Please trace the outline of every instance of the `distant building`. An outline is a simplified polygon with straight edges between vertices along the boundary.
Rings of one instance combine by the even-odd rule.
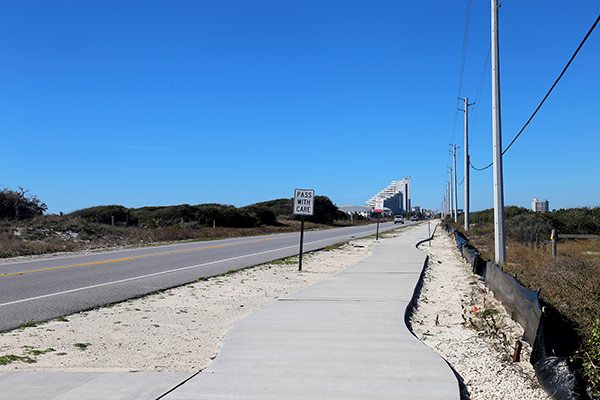
[[[352,215],[357,214],[367,218],[370,218],[373,212],[372,208],[365,206],[361,206],[346,205],[339,207],[340,210],[352,216]]]
[[[344,206],[339,207],[339,210],[342,211],[351,216],[358,215],[368,218],[373,218],[376,214],[373,207],[365,206],[342,205]],[[393,211],[389,208],[384,206],[382,213],[381,211],[381,216],[386,217],[394,215]]]
[[[532,211],[537,212],[548,212],[549,210],[549,204],[548,200],[539,200],[535,197],[532,202]]]
[[[375,208],[375,199],[380,198],[384,198],[384,207],[389,209],[392,214],[403,214],[411,209],[410,180],[410,177],[405,177],[399,181],[392,181],[391,185],[388,186],[370,199],[366,201],[365,206],[372,208]]]

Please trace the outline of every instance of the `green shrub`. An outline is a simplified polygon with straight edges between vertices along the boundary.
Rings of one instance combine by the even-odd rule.
[[[151,220],[156,221],[179,221],[183,218],[186,221],[195,221],[197,217],[198,208],[187,204],[171,206],[149,206],[130,210],[131,219],[133,220],[133,223],[137,224],[138,217],[145,223]]]
[[[106,205],[102,206],[97,206],[75,211],[69,214],[69,216],[77,216],[91,222],[97,222],[107,224],[111,224],[113,216],[116,223],[117,222],[125,222],[128,209],[120,205]]]
[[[305,221],[321,224],[331,224],[335,221],[340,220],[345,220],[349,218],[347,214],[340,211],[338,208],[327,196],[317,195],[314,199],[314,215],[305,217]],[[300,220],[301,216],[293,214],[293,198],[283,198],[265,202],[257,203],[252,206],[255,206],[265,208],[269,210],[275,215],[276,219],[295,220]]]
[[[275,215],[276,219],[293,219],[293,198],[281,198],[277,199],[258,203],[254,204],[254,206],[263,207],[271,211]]]
[[[551,220],[541,213],[535,213],[530,211],[526,213],[522,213],[506,219],[506,234],[521,242],[526,242],[533,238],[539,237],[537,238],[549,237],[553,228]]]
[[[272,210],[267,207],[254,204],[256,205],[252,205],[244,207],[241,210],[246,213],[257,221],[258,225],[265,225],[274,226],[278,225],[277,218],[275,214]]]
[[[28,194],[29,191],[20,187],[17,191],[6,188],[0,191],[0,219],[6,220],[25,219],[38,215],[42,215],[47,209],[46,204],[41,202],[35,195]]]
[[[583,365],[582,367],[584,376],[589,384],[593,398],[596,399],[600,399],[600,319],[596,319],[593,325],[591,332],[589,333],[583,346]]]
[[[549,213],[549,216],[552,220],[553,226],[559,233],[580,234],[600,234],[600,207],[591,208],[587,207],[580,207],[582,208],[562,209]]]

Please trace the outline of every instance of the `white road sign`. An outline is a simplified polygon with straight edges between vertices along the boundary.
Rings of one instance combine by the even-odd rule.
[[[384,199],[382,198],[378,198],[376,199],[375,200],[375,212],[383,212],[384,206]]]
[[[313,215],[314,211],[314,190],[300,189],[295,189],[294,196],[293,209],[293,213],[297,215]]]

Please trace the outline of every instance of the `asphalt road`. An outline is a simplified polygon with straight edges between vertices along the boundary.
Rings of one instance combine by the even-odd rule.
[[[157,291],[189,283],[203,277],[208,277],[299,254],[299,233],[283,234],[202,242],[197,242],[64,257],[46,258],[37,260],[0,264],[0,332],[14,329],[27,322],[40,322],[105,305],[123,301]],[[341,228],[304,232],[304,253],[348,240],[352,237],[363,237],[376,233],[376,224],[365,226]],[[403,226],[390,223],[381,223],[378,232],[382,232]]]

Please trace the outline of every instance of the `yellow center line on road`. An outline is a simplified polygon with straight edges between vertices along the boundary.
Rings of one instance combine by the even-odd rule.
[[[86,266],[91,266],[112,263],[127,261],[144,258],[167,255],[186,252],[218,248],[235,245],[250,243],[269,241],[279,239],[277,238],[264,238],[254,240],[217,245],[186,249],[172,251],[131,257],[118,259],[101,261],[88,263],[84,263],[64,266],[53,267],[34,270],[0,274],[0,277],[29,274],[33,273],[42,272],[72,268]],[[280,238],[285,239],[290,238],[295,236],[286,236]]]

